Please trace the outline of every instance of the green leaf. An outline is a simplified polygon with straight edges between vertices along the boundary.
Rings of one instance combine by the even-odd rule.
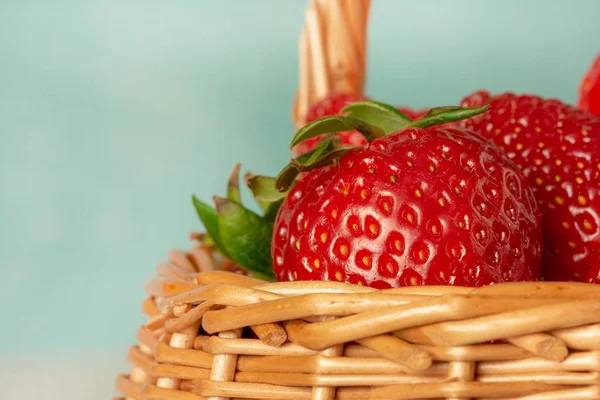
[[[208,234],[214,243],[217,248],[224,256],[228,256],[221,239],[221,235],[220,235],[218,218],[216,210],[214,208],[198,199],[195,195],[192,198],[196,211]]]
[[[227,191],[227,197],[228,199],[236,202],[241,203],[241,195],[239,185],[239,176],[241,164],[237,163],[234,168],[231,174],[228,182]]]
[[[280,200],[286,197],[287,193],[285,192],[279,192],[276,188],[276,180],[275,178],[257,175],[247,176],[246,182],[257,201],[269,204]]]
[[[347,106],[341,111],[348,117],[353,117],[380,128],[387,134],[390,134],[408,126],[412,121],[406,114],[394,107],[383,103],[372,101],[360,101]]]
[[[452,107],[441,107],[432,109],[421,119],[413,122],[409,126],[414,127],[425,128],[465,119],[472,117],[485,112],[489,110],[491,106],[487,105],[479,108],[466,108],[450,106]]]
[[[437,107],[430,109],[426,115],[421,118],[423,118],[432,116],[436,116],[445,112],[450,111],[463,109],[462,107],[458,106],[444,106],[442,107]]]
[[[278,175],[276,179],[276,190],[280,192],[287,192],[291,187],[295,179],[300,173],[293,163],[288,163],[282,170]]]
[[[289,190],[293,183],[299,172],[294,163],[290,162],[281,171],[276,178],[275,186],[277,191],[281,192],[285,192]],[[311,151],[303,154],[302,154],[296,158],[296,162],[306,162],[312,155],[316,150],[316,148]]]
[[[326,154],[331,151],[334,147],[333,141],[330,136],[320,141],[307,159],[300,162],[300,165],[310,165],[321,158]],[[296,165],[294,160],[291,161]]]
[[[306,125],[299,130],[294,137],[291,144],[291,148],[304,141],[324,134],[330,134],[352,130],[356,130],[365,136],[367,141],[371,141],[378,137],[384,136],[385,134],[382,130],[375,126],[373,126],[356,118],[339,116],[328,116],[316,120]]]
[[[340,147],[334,148],[319,154],[319,158],[315,159],[310,159],[305,162],[299,162],[298,159],[293,159],[292,163],[296,168],[300,172],[305,172],[310,171],[323,166],[331,164],[336,161],[343,157],[346,153],[350,151],[359,148],[354,146],[342,146]]]
[[[250,185],[250,180],[256,177],[257,176],[253,173],[248,171],[244,175],[244,181],[249,188],[253,191],[253,196],[255,200],[260,207],[263,212],[267,209],[270,203],[269,201],[262,200],[258,198],[254,192],[254,191]]]
[[[307,172],[332,163],[338,160],[349,151],[358,148],[354,146],[342,146],[336,147],[334,139],[327,138],[318,143],[316,147],[311,151],[301,155],[294,159],[280,172],[275,180],[275,187],[278,192],[287,194],[295,179],[301,172]]]
[[[215,196],[214,200],[217,210],[219,230],[224,245],[230,258],[243,268],[249,271],[254,272],[273,278],[274,274],[272,266],[272,261],[270,253],[273,223],[245,208],[240,204],[233,201]]]

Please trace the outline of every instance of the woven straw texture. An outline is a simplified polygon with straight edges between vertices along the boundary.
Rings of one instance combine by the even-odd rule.
[[[145,286],[148,296],[141,309],[149,318],[147,324],[140,327],[137,335],[138,345],[131,347],[128,358],[133,366],[130,374],[117,377],[117,389],[128,399],[200,400],[251,399],[518,399],[526,400],[569,399],[600,399],[600,286],[576,283],[507,283],[474,289],[461,287],[414,287],[380,290],[336,282],[308,282],[268,283],[221,269],[228,261],[217,263],[208,249],[200,246],[189,252],[171,251],[170,261],[158,264],[158,275]]]
[[[305,117],[311,105],[332,93],[363,94],[366,72],[366,64],[367,25],[371,0],[309,0],[305,15],[305,22],[299,37],[299,74],[298,87],[291,117],[298,128],[306,123]]]

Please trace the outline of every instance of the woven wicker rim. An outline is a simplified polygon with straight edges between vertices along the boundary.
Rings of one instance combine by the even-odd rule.
[[[170,261],[157,265],[158,276],[148,282],[142,310],[150,319],[138,329],[138,345],[131,347],[128,359],[133,365],[131,375],[117,378],[117,389],[129,399],[362,399],[469,398],[492,399],[599,399],[600,392],[600,286],[580,283],[558,282],[506,283],[478,288],[425,286],[380,290],[336,282],[301,282],[269,283],[220,269],[208,248],[199,245],[187,253],[175,250],[170,253]],[[493,344],[488,342],[502,339],[506,342]]]

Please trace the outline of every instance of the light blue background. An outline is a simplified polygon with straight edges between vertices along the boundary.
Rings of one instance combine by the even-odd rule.
[[[154,273],[154,266],[174,246],[188,246],[187,233],[200,227],[190,202],[192,192],[207,200],[215,193],[222,193],[230,168],[238,161],[258,173],[274,173],[288,160],[287,144],[291,134],[290,108],[297,81],[297,37],[302,24],[305,1],[101,1],[1,1],[0,6],[0,313],[0,359],[11,354],[38,354],[43,351],[104,349],[124,354],[142,320],[139,311],[144,281]],[[600,47],[600,2],[595,0],[409,1],[374,0],[369,31],[368,94],[384,101],[417,106],[456,104],[464,95],[479,88],[533,92],[574,102],[579,80]]]

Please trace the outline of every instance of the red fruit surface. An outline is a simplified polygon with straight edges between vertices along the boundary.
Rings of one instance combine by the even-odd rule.
[[[586,110],[597,116],[600,116],[600,54],[594,62],[580,84],[579,92],[578,107],[584,110]]]
[[[370,98],[361,95],[353,94],[340,94],[333,94],[314,104],[309,110],[306,117],[306,124],[318,119],[327,116],[339,115],[342,109],[348,105],[358,101],[367,100]],[[336,134],[341,140],[342,145],[361,146],[367,144],[364,138],[358,131],[347,131]],[[321,137],[316,137],[299,144],[294,148],[294,153],[297,155],[303,154],[314,149]]]
[[[544,238],[543,273],[545,279],[560,281],[586,281],[591,268],[600,263],[600,119],[586,112],[564,104],[557,100],[509,93],[492,96],[487,92],[481,91],[468,96],[461,104],[475,107],[488,104],[492,107],[488,113],[460,122],[463,127],[467,127],[489,138],[504,150],[510,159],[518,165],[529,180],[541,209]]]
[[[597,264],[591,268],[588,274],[587,281],[586,280],[587,283],[600,284],[600,264]]]
[[[531,189],[525,178],[498,148],[483,138],[455,128],[409,128],[375,140],[364,147],[346,153],[337,164],[314,170],[294,186],[279,210],[273,231],[272,252],[275,273],[279,281],[304,280],[333,280],[381,288],[431,284],[479,286],[496,282],[538,280],[540,274],[541,238],[538,209]]]

